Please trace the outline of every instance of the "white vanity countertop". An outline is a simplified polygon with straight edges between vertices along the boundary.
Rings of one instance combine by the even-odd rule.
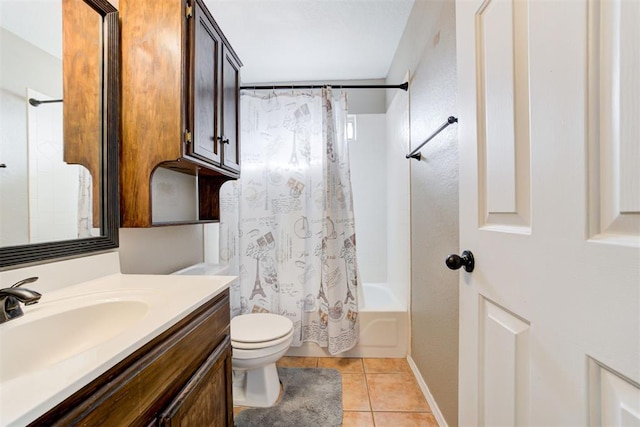
[[[14,426],[25,425],[39,417],[96,378],[209,300],[224,291],[235,280],[236,276],[141,275],[115,274],[43,294],[40,303],[23,308],[25,316],[0,324],[0,416],[0,426]],[[43,332],[48,319],[78,307],[77,313],[91,313],[91,321],[74,323],[70,326],[61,321],[62,327]],[[34,334],[47,333],[43,337],[12,334],[11,328],[29,330],[28,323],[36,324],[42,319]],[[131,320],[124,319],[117,309],[134,308]],[[66,352],[61,356],[51,355],[50,346]],[[34,355],[25,355],[25,348],[35,349]],[[77,338],[82,333],[96,343]],[[105,322],[95,322],[97,316],[105,318]],[[12,344],[11,339],[23,343]],[[96,306],[100,306],[98,311],[92,311]],[[24,365],[24,372],[18,372]]]

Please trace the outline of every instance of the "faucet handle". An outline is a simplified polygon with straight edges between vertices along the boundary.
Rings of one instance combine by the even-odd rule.
[[[22,285],[32,283],[38,280],[40,278],[38,277],[31,277],[24,279],[17,282],[10,287],[12,288],[16,288],[22,286]]]
[[[0,323],[22,316],[23,312],[20,306],[20,302],[26,305],[31,305],[36,303],[41,299],[41,294],[32,290],[24,288],[19,288],[24,284],[31,283],[36,281],[39,277],[29,277],[31,278],[24,279],[16,283],[9,288],[0,289]]]

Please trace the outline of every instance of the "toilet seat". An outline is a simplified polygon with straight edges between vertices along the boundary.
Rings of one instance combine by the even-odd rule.
[[[251,350],[257,350],[265,348],[277,346],[282,343],[291,340],[293,333],[293,329],[288,334],[282,337],[275,340],[255,343],[249,343],[231,340],[231,344],[232,348],[236,349]]]
[[[293,324],[290,319],[279,315],[268,313],[254,313],[234,317],[231,321],[231,340],[232,348],[249,349],[259,349],[276,345],[288,340],[293,332]]]

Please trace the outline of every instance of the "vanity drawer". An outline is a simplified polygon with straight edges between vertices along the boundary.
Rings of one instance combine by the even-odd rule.
[[[98,378],[38,419],[31,425],[62,426],[76,425],[83,426],[147,426],[154,423],[157,415],[165,410],[214,351],[218,347],[228,339],[230,318],[229,299],[229,290],[224,292],[202,306],[193,313],[153,340]],[[230,400],[230,386],[228,392]]]

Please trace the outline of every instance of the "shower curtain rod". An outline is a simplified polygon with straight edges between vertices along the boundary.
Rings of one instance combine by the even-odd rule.
[[[35,107],[37,107],[41,104],[48,103],[54,103],[63,102],[63,99],[45,100],[38,100],[34,98],[31,98],[27,101],[29,101],[29,104]]]
[[[332,87],[342,89],[401,89],[407,92],[408,88],[408,82],[396,85],[353,85],[331,84],[322,84],[300,85],[293,84],[289,85],[284,85],[280,84],[276,85],[248,85],[239,87],[242,90],[265,90],[288,89],[318,89],[326,87]]]

